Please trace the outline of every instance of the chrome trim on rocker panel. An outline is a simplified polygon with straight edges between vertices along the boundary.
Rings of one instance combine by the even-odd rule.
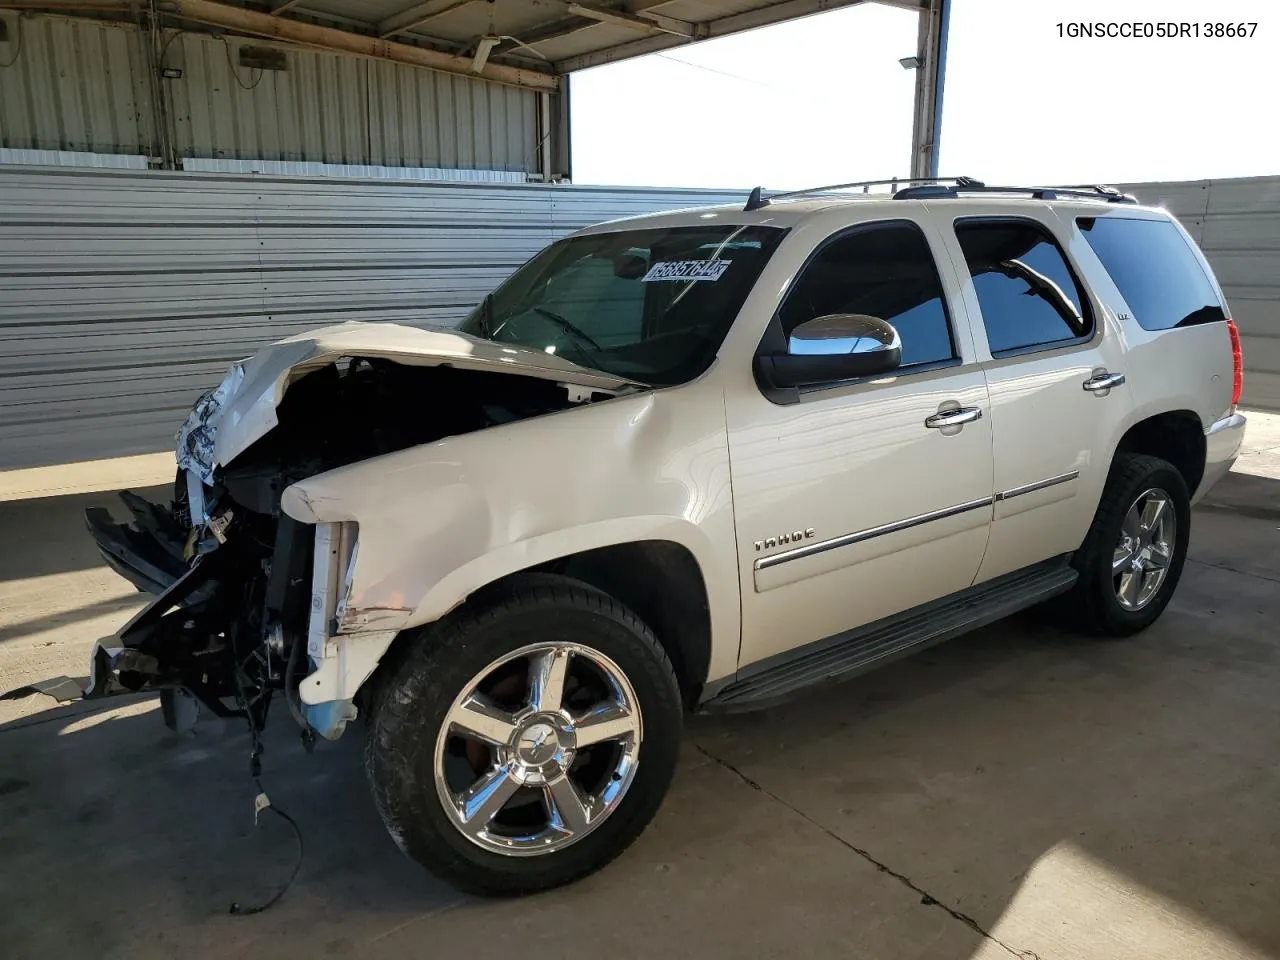
[[[915,527],[929,522],[943,519],[994,504],[994,498],[986,497],[923,514],[884,524],[868,529],[807,545],[757,559],[754,564],[755,571],[766,569],[788,561],[800,559]]]
[[[1060,475],[1009,489],[995,494],[996,502],[1012,499],[1016,497],[1034,492],[1077,479],[1079,475],[1079,470]]]

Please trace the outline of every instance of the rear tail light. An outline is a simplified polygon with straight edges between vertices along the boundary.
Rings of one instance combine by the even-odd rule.
[[[1243,361],[1241,343],[1238,327],[1229,316],[1226,321],[1230,339],[1233,363],[1233,384],[1231,404],[1233,408],[1238,405],[1242,394],[1243,374]]]

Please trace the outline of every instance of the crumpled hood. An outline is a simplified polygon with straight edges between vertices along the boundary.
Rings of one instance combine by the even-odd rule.
[[[352,321],[316,330],[270,344],[249,359],[233,365],[219,386],[202,396],[175,437],[178,467],[191,470],[210,484],[215,466],[225,465],[277,425],[276,410],[290,384],[310,372],[324,367],[343,357],[379,357],[409,365],[438,366],[518,374],[609,392],[644,385],[581,367],[559,356],[520,346],[484,340],[446,329],[423,329],[395,324]]]

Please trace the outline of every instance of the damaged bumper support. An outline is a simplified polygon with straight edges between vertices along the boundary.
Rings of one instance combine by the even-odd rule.
[[[58,677],[5,693],[5,700],[41,693],[65,702],[141,692],[182,690],[220,717],[245,716],[262,725],[271,688],[283,688],[294,718],[318,735],[335,740],[358,713],[353,700],[398,632],[368,623],[378,615],[348,607],[357,550],[357,529],[355,523],[304,524],[282,515],[276,523],[272,548],[267,556],[242,548],[251,531],[215,527],[217,517],[184,538],[171,512],[131,494],[123,494],[135,524],[117,524],[104,509],[89,510],[86,524],[109,565],[156,599],[113,636],[95,643],[88,678]],[[190,564],[182,558],[184,549],[195,558]]]

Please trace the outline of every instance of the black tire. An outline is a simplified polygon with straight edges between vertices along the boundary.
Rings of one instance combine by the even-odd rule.
[[[444,880],[465,891],[496,897],[527,894],[566,884],[600,868],[622,853],[639,835],[657,811],[673,776],[682,732],[683,706],[672,664],[651,631],[634,613],[603,592],[569,577],[529,573],[517,577],[420,633],[379,688],[366,743],[365,766],[375,802],[389,832],[405,853]],[[610,815],[578,841],[550,853],[515,857],[485,849],[464,836],[450,819],[436,790],[433,755],[439,732],[452,703],[488,664],[528,644],[549,638],[582,645],[605,655],[622,670],[633,688],[643,719],[642,746],[627,793]]]
[[[1190,499],[1184,478],[1171,463],[1148,455],[1120,453],[1115,458],[1093,522],[1082,546],[1072,561],[1080,575],[1077,584],[1058,607],[1082,630],[1095,635],[1120,637],[1134,634],[1147,628],[1161,615],[1176,589],[1185,561],[1191,529]],[[1158,590],[1140,610],[1127,610],[1117,597],[1112,558],[1121,535],[1124,518],[1137,497],[1152,488],[1164,491],[1172,502],[1176,518],[1175,540],[1165,578]]]

